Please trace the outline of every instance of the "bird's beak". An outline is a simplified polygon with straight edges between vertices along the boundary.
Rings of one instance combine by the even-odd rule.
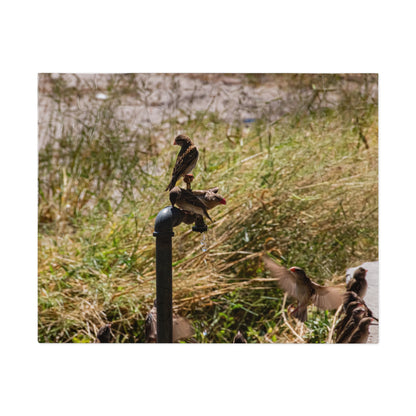
[[[226,205],[226,201],[227,200],[223,199],[221,200],[221,204],[222,204]]]
[[[173,143],[173,145],[177,145],[176,138]]]

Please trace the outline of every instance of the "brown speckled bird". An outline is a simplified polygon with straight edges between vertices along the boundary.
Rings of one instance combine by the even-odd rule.
[[[182,177],[188,174],[195,168],[199,155],[198,148],[194,145],[189,137],[185,135],[178,135],[172,144],[181,146],[181,149],[179,153],[172,173],[172,177],[170,182],[165,191],[170,190],[174,188],[177,181]]]
[[[218,187],[217,187],[206,190],[193,190],[192,193],[194,195],[202,202],[203,202],[207,209],[208,210],[209,210],[220,204],[226,204],[226,200],[219,194],[218,193]]]
[[[238,331],[233,340],[233,343],[247,343],[247,341],[244,337],[240,331]]]
[[[350,303],[355,302],[365,303],[364,302],[355,292],[350,291],[346,291],[343,296],[343,310],[345,313]]]
[[[356,293],[363,299],[367,291],[368,284],[366,280],[366,276],[367,270],[362,267],[359,267],[359,268],[355,270],[353,276],[347,285],[347,291],[351,291]]]
[[[97,343],[110,343],[112,338],[111,326],[111,322],[110,324],[107,324],[101,328],[100,329],[97,334]]]
[[[185,211],[191,212],[201,216],[205,216],[212,221],[212,220],[207,211],[207,207],[198,197],[193,194],[193,191],[187,190],[176,186],[171,190],[169,196],[172,206],[177,205],[181,209]]]
[[[321,309],[327,310],[337,309],[342,303],[342,297],[343,289],[340,287],[325,287],[315,283],[309,278],[303,270],[297,267],[292,267],[289,270],[273,261],[269,256],[263,254],[263,260],[267,268],[271,273],[273,277],[277,279],[278,285],[291,296],[298,300],[298,306],[292,313],[293,316],[303,322],[307,320],[307,307],[310,301]]]
[[[372,312],[368,307],[363,299],[356,293],[352,291],[346,291],[344,295],[343,308],[344,312],[346,312],[350,304],[355,302],[359,302],[366,310],[366,312],[367,316],[371,317],[378,321],[378,318],[374,317],[374,316]]]
[[[369,335],[369,326],[372,325],[378,325],[374,323],[373,324],[374,318],[368,317],[364,317],[366,318],[361,319],[357,327],[351,336],[348,342],[349,343],[367,343]]]
[[[192,337],[194,334],[194,330],[191,324],[187,319],[176,314],[173,314],[172,323],[172,334],[173,342],[176,342],[182,339],[186,339]],[[154,305],[146,317],[145,324],[145,337],[146,343],[157,343],[157,316],[156,299]]]
[[[336,343],[348,343],[349,340],[352,334],[358,326],[361,319],[365,317],[365,309],[361,307],[356,307],[353,311],[348,321],[342,331],[339,332],[336,339]]]
[[[350,302],[347,307],[343,317],[336,325],[334,329],[336,334],[340,334],[343,330],[351,317],[353,312],[357,307],[361,307],[363,309],[365,308],[364,304],[358,301],[353,301],[355,302]]]

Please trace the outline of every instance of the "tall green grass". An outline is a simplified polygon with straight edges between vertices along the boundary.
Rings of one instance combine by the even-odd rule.
[[[227,121],[217,112],[187,110],[182,118],[167,114],[161,124],[132,129],[131,124],[118,116],[121,100],[125,95],[144,100],[146,93],[132,75],[109,77],[106,90],[109,98],[100,102],[91,98],[96,92],[95,87],[67,86],[64,77],[40,77],[40,96],[49,96],[54,104],[47,114],[48,123],[41,131],[44,142],[39,151],[39,342],[92,342],[100,326],[111,321],[117,342],[144,342],[144,317],[155,299],[155,274],[153,224],[158,211],[169,204],[168,194],[164,192],[178,150],[171,145],[176,129],[193,137],[201,152],[192,187],[202,189],[218,185],[228,204],[212,210],[213,221],[206,236],[195,233],[184,223],[175,228],[173,261],[174,265],[174,307],[194,323],[197,342],[230,342],[238,329],[243,330],[250,342],[296,342],[284,319],[282,305],[283,295],[265,271],[257,255],[266,249],[284,264],[304,267],[319,283],[341,283],[346,268],[378,257],[378,125],[377,102],[366,93],[370,77],[357,77],[357,88],[344,90],[343,76],[327,76],[325,86],[337,89],[339,97],[336,105],[325,105],[325,91],[316,86],[322,77],[275,76],[267,82],[285,82],[291,94],[310,92],[308,102],[300,100],[295,110],[280,118],[267,111],[253,122]],[[325,342],[332,313],[311,310],[303,334],[305,342]],[[240,80],[248,85],[262,84],[263,78],[252,76]],[[73,103],[77,96],[83,99],[82,111]]]

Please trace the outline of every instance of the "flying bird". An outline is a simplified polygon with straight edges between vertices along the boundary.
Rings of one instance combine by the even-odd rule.
[[[185,211],[191,212],[201,216],[205,216],[212,221],[212,220],[207,211],[207,207],[204,202],[201,201],[201,199],[194,195],[193,191],[192,191],[175,186],[170,192],[169,195],[170,201],[173,206],[177,205],[181,209]]]
[[[177,157],[175,165],[172,174],[171,180],[165,191],[169,191],[174,188],[177,181],[182,177],[189,174],[195,168],[199,155],[198,149],[197,148],[189,137],[185,135],[178,135],[175,139],[173,144],[181,146],[181,149]]]
[[[287,293],[298,301],[298,306],[292,313],[293,316],[303,322],[307,320],[307,307],[310,301],[321,309],[327,310],[337,309],[342,303],[342,289],[339,287],[325,287],[315,283],[308,277],[303,269],[296,267],[288,269],[278,264],[266,255],[263,255],[263,260],[267,269],[271,272],[272,276],[276,279],[279,286]]]
[[[351,291],[356,293],[363,299],[367,291],[368,284],[366,280],[366,276],[367,270],[362,267],[359,267],[359,268],[355,270],[353,276],[347,285],[347,291]]]
[[[172,325],[172,334],[173,342],[176,342],[182,339],[186,339],[192,337],[194,334],[194,330],[191,324],[187,319],[176,314],[173,314]],[[157,343],[157,314],[156,299],[152,308],[149,312],[146,317],[145,324],[145,337],[146,343]]]
[[[351,336],[351,337],[348,342],[349,343],[367,343],[369,335],[369,326],[372,325],[376,325],[378,324],[374,323],[373,324],[374,318],[368,317],[364,317],[366,318],[361,319],[357,327]]]

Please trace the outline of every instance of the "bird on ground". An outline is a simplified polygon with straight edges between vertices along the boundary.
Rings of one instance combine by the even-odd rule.
[[[355,292],[350,291],[346,291],[343,296],[343,310],[345,313],[350,303],[355,302],[365,303],[364,302]]]
[[[374,318],[368,317],[363,317],[365,318],[361,319],[357,327],[351,336],[348,342],[349,343],[367,343],[369,335],[369,326],[372,325],[376,325],[378,324],[374,323],[373,324]]]
[[[216,206],[221,204],[225,205],[226,204],[226,200],[219,194],[218,193],[218,187],[217,187],[206,190],[193,190],[192,193],[195,196],[202,202],[203,202],[207,209],[208,211]]]
[[[355,302],[359,302],[366,310],[367,316],[371,317],[378,321],[378,318],[374,317],[373,313],[362,298],[356,293],[352,291],[346,291],[344,295],[343,308],[344,312],[346,312],[350,304]]]
[[[298,307],[291,313],[294,317],[303,322],[307,320],[307,307],[310,301],[320,309],[327,310],[337,309],[342,303],[342,298],[343,288],[334,286],[330,287],[322,286],[312,281],[306,274],[304,270],[298,267],[294,267],[287,269],[273,261],[269,256],[263,254],[263,260],[267,269],[271,272],[272,276],[276,279],[279,286],[287,293],[298,301]]]
[[[353,311],[348,321],[342,331],[339,332],[336,339],[336,343],[347,343],[350,338],[352,334],[358,326],[360,320],[366,316],[365,310],[361,307],[356,307]]]
[[[191,324],[187,319],[176,314],[173,314],[172,323],[172,341],[176,342],[182,339],[186,339],[192,337],[194,334],[194,330]],[[152,308],[149,312],[146,317],[145,324],[145,337],[146,343],[157,343],[157,314],[156,299]]]
[[[110,324],[107,324],[101,328],[100,329],[97,334],[97,338],[96,342],[99,343],[110,343],[112,338],[111,326],[111,322]]]
[[[233,343],[247,343],[247,341],[244,337],[240,331],[238,331],[233,340]]]
[[[339,332],[340,334],[351,317],[353,310],[357,308],[358,307],[362,307],[360,308],[364,309],[364,304],[358,301],[354,301],[349,303],[347,308],[342,318],[336,325],[334,329],[335,333],[339,334]]]
[[[368,284],[366,278],[366,276],[367,270],[362,267],[359,267],[359,268],[355,270],[353,276],[347,285],[347,291],[351,291],[356,293],[363,299],[367,291]]]
[[[194,195],[192,191],[175,186],[170,192],[169,195],[170,201],[173,206],[177,205],[181,209],[185,211],[194,213],[203,217],[204,216],[212,221],[212,220],[207,211],[207,207],[198,197]]]
[[[175,139],[173,144],[181,146],[181,149],[177,157],[175,165],[173,169],[171,180],[165,191],[169,191],[175,187],[176,183],[180,178],[191,173],[191,172],[195,167],[198,160],[199,154],[197,147],[193,143],[189,137],[185,135],[178,135]]]

